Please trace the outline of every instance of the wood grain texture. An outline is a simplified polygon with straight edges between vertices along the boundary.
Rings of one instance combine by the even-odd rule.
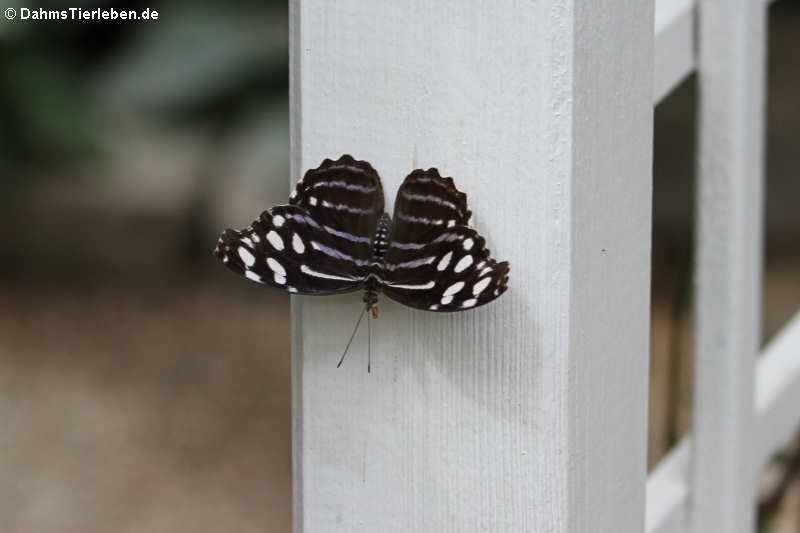
[[[756,446],[756,462],[758,467],[762,467],[770,457],[795,434],[800,423],[800,350],[800,311],[788,322],[765,349],[758,361],[756,383],[756,412],[758,429],[755,433],[758,439]]]
[[[765,9],[762,3],[749,0],[699,0],[699,169],[696,294],[695,381],[693,432],[692,517],[693,532],[752,532],[755,526],[754,395],[754,367],[760,344],[761,303],[764,104]]]
[[[291,2],[291,68],[293,176],[345,151],[371,162],[382,175],[390,211],[399,181],[413,168],[436,166],[468,194],[476,225],[497,258],[511,261],[511,288],[498,302],[476,310],[452,315],[418,312],[381,299],[381,318],[373,322],[372,373],[366,374],[366,330],[358,336],[342,370],[334,367],[361,306],[360,297],[293,298],[295,530],[299,532],[338,531],[425,531],[640,532],[644,525],[650,250],[653,18],[653,2],[637,0],[559,0],[488,2],[458,0],[375,2],[306,0]]]

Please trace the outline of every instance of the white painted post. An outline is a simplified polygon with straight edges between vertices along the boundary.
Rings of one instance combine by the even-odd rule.
[[[764,96],[765,8],[763,3],[750,0],[699,0],[699,127],[698,268],[696,282],[695,401],[693,432],[692,520],[694,532],[752,532],[754,527],[756,461],[753,448],[754,372],[760,341],[762,239],[762,170],[764,125],[763,100]]]
[[[485,236],[496,257],[512,262],[510,289],[498,302],[478,310],[450,315],[414,311],[382,299],[380,319],[373,322],[372,373],[367,375],[365,330],[340,370],[334,366],[361,307],[360,296],[293,298],[294,519],[296,532],[356,531],[641,532],[644,524],[650,249],[653,23],[652,0],[559,0],[488,2],[476,0],[427,0],[386,2],[295,0],[291,2],[291,68],[293,176],[345,151],[371,162],[382,175],[390,210],[399,181],[413,168],[436,166],[468,194],[476,226]]]
[[[657,104],[679,85],[681,81],[695,69],[695,0],[658,0],[655,4],[655,44],[654,67],[654,103]]]

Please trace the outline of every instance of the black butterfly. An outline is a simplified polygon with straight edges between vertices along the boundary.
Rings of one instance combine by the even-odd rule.
[[[322,295],[345,293],[364,289],[365,312],[373,309],[381,292],[404,305],[425,310],[447,312],[466,310],[488,303],[502,294],[507,288],[509,264],[492,259],[483,239],[469,224],[471,213],[467,207],[466,195],[455,188],[452,178],[440,176],[437,169],[415,170],[406,177],[398,192],[393,219],[384,210],[384,197],[379,175],[369,163],[344,154],[338,161],[327,159],[317,168],[307,171],[290,196],[289,205],[280,205],[266,211],[248,227],[240,231],[227,230],[221,235],[214,253],[229,268],[238,274],[269,287],[295,294]]]

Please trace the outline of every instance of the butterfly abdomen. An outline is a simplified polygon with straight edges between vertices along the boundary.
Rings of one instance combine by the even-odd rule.
[[[369,309],[377,303],[380,286],[379,279],[383,279],[383,261],[389,246],[389,237],[391,229],[391,217],[384,212],[378,221],[376,232],[372,242],[372,252],[370,272],[365,283],[365,293],[363,299]]]
[[[384,257],[387,251],[389,244],[389,237],[391,226],[391,219],[388,214],[384,213],[381,217],[378,222],[376,233],[372,245],[372,261],[378,263],[382,263]]]

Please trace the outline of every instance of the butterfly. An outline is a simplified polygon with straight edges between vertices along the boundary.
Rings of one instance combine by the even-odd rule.
[[[470,225],[471,212],[467,206],[466,194],[458,190],[451,177],[442,177],[436,168],[413,170],[398,189],[393,217],[384,212],[384,195],[379,175],[370,163],[343,154],[338,160],[325,159],[318,168],[307,171],[290,196],[288,205],[280,205],[267,210],[247,228],[238,231],[227,229],[219,238],[214,254],[227,267],[241,276],[270,288],[301,295],[329,295],[364,290],[364,310],[356,324],[369,311],[377,318],[376,304],[380,293],[409,307],[436,312],[463,311],[491,302],[507,290],[509,263],[493,260],[483,238]]]

